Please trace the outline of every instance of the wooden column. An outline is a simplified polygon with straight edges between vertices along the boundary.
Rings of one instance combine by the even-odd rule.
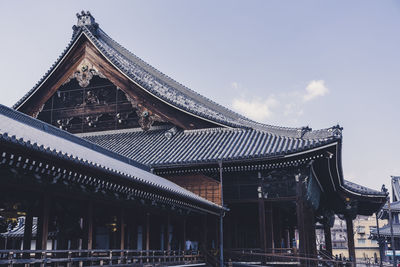
[[[48,230],[49,214],[50,204],[50,200],[49,197],[46,192],[41,203],[42,204],[41,211],[41,212],[38,218],[37,226],[36,249],[37,250],[46,250],[47,246]]]
[[[306,238],[308,239],[307,244],[308,248],[307,250],[307,254],[311,257],[316,258],[317,256],[316,236],[315,217],[314,210],[310,207],[306,207],[306,212],[307,216],[303,219],[307,220],[304,222],[306,226]],[[315,264],[317,263],[313,262],[311,263]]]
[[[289,228],[289,248],[293,248],[296,246],[293,246],[293,243],[295,242],[293,242],[295,238],[295,231],[294,226],[290,225]]]
[[[28,209],[26,213],[25,220],[24,232],[23,243],[23,250],[29,250],[31,249],[32,231],[33,218],[31,209]]]
[[[167,247],[166,247],[168,251],[171,250],[171,243],[169,239],[169,233],[171,229],[171,215],[168,214],[167,217],[167,237],[166,241],[167,243]]]
[[[332,256],[332,247],[331,230],[330,226],[327,221],[326,223],[325,221],[324,225],[324,229],[325,243],[326,250],[328,254]]]
[[[299,236],[299,252],[302,257],[306,254],[306,240],[305,236],[304,219],[304,212],[303,193],[302,182],[301,180],[296,180],[296,194],[297,192],[296,205],[297,225],[298,232]],[[300,179],[300,177],[295,178]]]
[[[182,231],[183,231],[182,235],[183,241],[183,250],[186,250],[186,217],[184,217],[183,220],[183,224]]]
[[[349,258],[352,260],[353,264],[354,267],[356,263],[355,251],[354,238],[353,221],[351,217],[347,215],[346,217],[345,215],[347,232],[348,248]]]
[[[259,226],[260,246],[261,250],[265,252],[267,248],[266,226],[265,210],[265,206],[264,199],[259,199],[258,202],[258,208]]]
[[[265,205],[266,207],[266,212],[265,210],[266,216],[266,247],[268,252],[270,253],[273,251],[274,247],[274,227],[273,220],[274,222],[273,212],[273,208],[272,203],[268,202],[267,201]]]
[[[202,249],[205,250],[207,249],[207,238],[208,234],[207,223],[207,216],[206,214],[202,216]]]
[[[89,249],[89,250],[93,248],[93,202],[89,200],[86,209],[86,215],[85,213],[83,224],[84,222],[84,235],[83,244],[84,248]]]
[[[218,249],[219,245],[219,236],[220,238],[219,231],[219,219],[218,217],[214,217],[216,218],[215,221],[215,233],[216,241],[214,245],[215,245],[215,249]]]
[[[278,208],[275,207],[272,209],[273,213],[273,236],[274,248],[281,248],[282,240],[282,225],[281,216],[280,212]]]
[[[150,215],[148,212],[146,215],[146,249],[147,251],[150,250]]]
[[[119,222],[120,236],[120,249],[123,250],[125,249],[125,212],[123,208],[121,210]]]

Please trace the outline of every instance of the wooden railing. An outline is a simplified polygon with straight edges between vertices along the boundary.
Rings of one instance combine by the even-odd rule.
[[[284,249],[277,250],[275,248],[273,253],[268,253],[260,252],[252,250],[244,250],[240,251],[236,250],[230,251],[225,252],[226,260],[225,264],[230,265],[234,265],[240,263],[239,265],[243,266],[247,265],[246,263],[266,265],[265,264],[271,263],[283,265],[314,266],[331,266],[337,267],[352,266],[351,262],[344,261],[340,261],[329,259],[324,259],[315,255],[314,257],[303,255],[293,253],[294,250],[288,249],[286,253]]]
[[[135,264],[136,266],[177,265],[204,263],[204,257],[197,251],[171,251],[151,250],[147,251],[129,250],[0,250],[0,266],[29,266],[35,264],[43,267],[60,265],[69,267],[78,266],[101,266],[106,265],[125,266],[129,264]]]

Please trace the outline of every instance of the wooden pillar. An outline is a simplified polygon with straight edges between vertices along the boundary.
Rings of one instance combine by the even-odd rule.
[[[41,211],[39,215],[37,225],[36,246],[36,250],[46,250],[47,246],[48,230],[49,215],[50,201],[49,197],[46,193],[41,202]]]
[[[83,247],[90,250],[91,249],[93,248],[93,202],[89,200],[86,209],[86,214],[85,214],[83,222],[84,226],[84,230]]]
[[[348,216],[345,216],[346,221],[347,235],[348,245],[348,249],[349,257],[353,263],[353,266],[355,266],[356,260],[355,254],[354,235],[353,225],[353,221],[351,217],[347,215]]]
[[[294,226],[290,225],[289,228],[289,248],[293,248],[296,246],[293,246],[294,241],[295,237],[295,231]]]
[[[184,217],[183,220],[183,225],[182,229],[183,233],[182,235],[183,241],[182,239],[183,243],[182,241],[183,245],[183,250],[186,250],[186,217]]]
[[[304,222],[306,226],[306,238],[308,239],[307,243],[308,249],[307,255],[308,253],[309,257],[317,258],[316,234],[315,220],[315,216],[314,211],[311,207],[306,207],[306,212],[307,216],[305,218],[306,221]],[[315,264],[315,262],[312,263]]]
[[[268,202],[266,202],[266,247],[268,252],[270,253],[273,251],[274,247],[274,225],[273,223],[274,219],[273,212],[273,208],[272,203]]]
[[[23,243],[23,250],[29,250],[31,249],[32,231],[33,220],[32,211],[31,209],[28,209],[26,213],[25,220],[24,232]]]
[[[216,215],[215,218],[216,218],[215,221],[215,233],[216,241],[214,245],[215,247],[213,248],[218,249],[219,245],[219,219]]]
[[[265,210],[265,206],[264,199],[259,199],[258,202],[258,208],[259,226],[260,246],[261,250],[265,252],[267,248],[266,226]]]
[[[302,257],[306,254],[306,240],[305,236],[304,217],[304,213],[303,215],[304,210],[303,195],[302,181],[298,179],[300,179],[300,177],[296,177],[296,191],[297,195],[296,200],[296,208],[297,222],[297,226],[299,237],[299,252]]]
[[[171,250],[171,246],[169,238],[170,236],[170,215],[168,214],[167,213],[166,224],[164,231],[164,250],[168,250],[167,251]]]
[[[123,250],[125,249],[125,212],[123,208],[122,207],[119,221],[120,237],[120,249]]]
[[[207,223],[207,216],[206,214],[202,216],[202,248],[203,250],[207,250],[207,238],[208,234]]]
[[[327,253],[332,256],[332,243],[331,234],[331,230],[330,226],[328,222],[325,222],[324,225],[324,230],[325,242],[325,246]]]
[[[45,196],[44,200],[43,211],[43,218],[42,225],[43,223],[42,230],[42,249],[45,250],[47,249],[47,247],[48,232],[49,218],[50,204],[50,200],[49,196]]]
[[[149,251],[150,249],[150,215],[148,212],[146,215],[146,250]]]
[[[274,248],[281,248],[282,240],[282,224],[280,210],[276,207],[275,207],[272,209],[273,213],[273,236]]]

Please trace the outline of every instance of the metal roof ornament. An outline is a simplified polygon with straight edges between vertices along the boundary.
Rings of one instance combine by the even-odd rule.
[[[73,26],[73,32],[74,30],[73,36],[75,36],[78,31],[81,27],[85,27],[90,30],[90,32],[94,34],[95,35],[97,35],[97,30],[99,26],[98,23],[95,22],[95,18],[93,17],[89,11],[81,11],[81,13],[77,13],[76,15],[78,20],[76,25]]]
[[[312,130],[313,129],[308,126],[304,126],[306,127],[302,127],[300,131],[300,138],[303,138],[304,136],[307,132],[311,132]]]
[[[334,125],[330,130],[331,130],[332,134],[334,137],[338,137],[341,138],[342,136],[343,127],[341,127],[338,123],[335,127]]]

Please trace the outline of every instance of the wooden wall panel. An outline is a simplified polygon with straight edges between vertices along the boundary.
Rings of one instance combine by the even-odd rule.
[[[201,174],[194,174],[186,176],[174,176],[164,177],[167,179],[192,192],[208,200],[220,205],[221,203],[221,190],[219,182],[211,178]]]

